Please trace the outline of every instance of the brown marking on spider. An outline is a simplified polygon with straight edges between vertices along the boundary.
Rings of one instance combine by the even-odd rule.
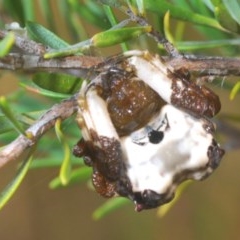
[[[84,158],[87,164],[93,168],[93,184],[97,192],[106,197],[118,195],[126,197],[135,202],[137,211],[157,207],[168,202],[173,198],[176,187],[182,182],[188,179],[202,180],[211,174],[219,164],[224,152],[212,136],[215,129],[210,119],[219,112],[221,106],[218,96],[204,86],[200,86],[191,81],[187,71],[176,71],[167,68],[158,56],[153,56],[146,52],[134,51],[125,53],[121,58],[113,58],[113,65],[109,64],[89,85],[83,85],[79,98],[79,111],[77,119],[84,139],[80,141],[74,149],[75,154]]]
[[[126,71],[120,66],[109,68],[107,72],[103,74],[101,78],[102,84],[102,97],[106,100],[107,108],[113,123],[117,131],[120,136],[126,135],[133,131],[142,127],[149,121],[154,114],[160,110],[160,109],[165,103],[159,95],[155,91],[150,88],[143,82],[135,76],[134,77],[134,72]]]
[[[221,104],[218,96],[210,89],[203,85],[198,85],[188,79],[180,77],[174,73],[170,72],[169,76],[172,80],[172,87],[171,104],[184,110],[192,114],[195,116],[211,118],[215,116],[219,112],[221,108]]]

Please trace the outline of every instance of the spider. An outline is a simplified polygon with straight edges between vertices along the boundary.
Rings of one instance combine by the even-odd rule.
[[[111,64],[107,64],[99,75],[89,83],[85,81],[80,90],[78,100],[79,108],[77,120],[82,132],[82,138],[76,145],[73,152],[76,156],[84,158],[86,164],[93,168],[92,180],[96,191],[104,197],[122,196],[128,198],[134,202],[136,211],[154,208],[171,201],[179,184],[188,179],[199,180],[205,179],[217,168],[224,153],[220,146],[213,137],[214,126],[210,119],[220,111],[221,105],[218,96],[207,87],[198,85],[190,80],[186,75],[168,68],[159,56],[150,54],[148,51],[129,51],[118,57],[113,58]]]

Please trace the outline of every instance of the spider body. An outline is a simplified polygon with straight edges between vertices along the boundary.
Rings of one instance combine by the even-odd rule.
[[[82,157],[93,169],[93,184],[97,192],[106,197],[111,197],[117,195],[127,197],[135,203],[137,211],[156,207],[168,202],[174,197],[176,187],[182,182],[188,179],[201,180],[209,176],[218,165],[224,153],[212,135],[213,128],[210,119],[219,112],[221,106],[218,96],[205,86],[198,86],[187,78],[171,69],[167,68],[158,56],[152,56],[148,52],[130,51],[120,58],[114,60],[114,64],[108,67],[91,82],[83,84],[79,94],[79,111],[77,120],[82,131],[83,138],[75,147],[75,155]]]

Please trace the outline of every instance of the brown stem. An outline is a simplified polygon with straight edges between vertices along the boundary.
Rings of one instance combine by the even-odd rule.
[[[0,59],[0,69],[11,70],[17,70],[32,71],[41,70],[53,72],[63,72],[79,76],[80,77],[85,77],[87,72],[90,68],[94,71],[93,67],[106,60],[102,59],[104,58],[87,56],[72,56],[50,59],[44,59],[43,54],[47,52],[46,47],[32,40],[21,36],[15,35],[15,42],[14,44],[15,48],[6,56]],[[182,55],[159,33],[152,29],[151,35],[155,38],[157,42],[163,42],[170,55],[163,58],[168,66],[176,70],[183,68],[187,70],[195,75],[203,77],[214,76],[240,76],[240,58],[234,58],[214,57],[208,56]],[[146,20],[140,16],[135,16],[131,11],[124,8],[124,11],[137,22],[141,25],[146,25],[148,24]],[[7,33],[6,31],[0,30],[0,39],[5,37]]]
[[[26,135],[31,137],[28,138],[22,135],[21,135],[16,139],[12,142],[4,147],[0,152],[0,167],[11,161],[16,160],[28,149],[32,147],[45,133],[55,125],[56,120],[60,118],[62,120],[66,119],[72,115],[77,111],[77,105],[76,96],[72,97],[59,103],[55,105],[50,109],[39,119],[31,126],[26,130]]]
[[[63,72],[83,77],[90,68],[94,71],[93,67],[105,61],[104,59],[99,57],[85,56],[71,56],[59,58],[51,59],[43,59],[42,57],[34,55],[24,55],[17,53],[12,53],[0,59],[0,69],[4,70],[12,70],[37,71],[42,70],[52,72],[54,71],[59,72]],[[180,58],[173,58],[165,56],[163,58],[166,64],[170,67],[176,70],[183,68],[187,70],[195,75],[203,77],[204,76],[240,76],[240,58],[232,58],[216,57],[206,56],[202,57],[191,55]]]
[[[240,70],[239,66],[240,62],[240,58],[226,58],[222,57],[202,56],[201,57],[192,55],[190,56],[186,56],[183,58],[173,58],[165,57],[166,64],[170,66],[174,69],[177,70],[183,68],[196,75],[201,76],[239,76],[240,74]]]
[[[15,43],[14,41],[15,51],[16,51],[24,53],[29,54],[41,55],[45,53],[47,48],[43,45],[32,40],[24,37],[18,36],[16,33],[15,36]],[[8,33],[8,31],[2,30],[0,30],[0,39],[4,38]]]

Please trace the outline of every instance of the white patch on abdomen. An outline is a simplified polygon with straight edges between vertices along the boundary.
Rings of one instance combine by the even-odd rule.
[[[123,149],[125,156],[125,163],[127,167],[127,174],[132,184],[133,191],[142,191],[149,189],[161,194],[166,192],[172,185],[174,177],[178,174],[184,173],[185,170],[193,170],[206,167],[209,160],[207,154],[208,147],[211,145],[212,139],[212,135],[206,132],[203,126],[203,121],[200,119],[196,119],[188,114],[181,111],[171,105],[165,105],[162,109],[159,116],[157,118],[163,119],[167,117],[169,128],[164,129],[164,136],[161,142],[157,144],[153,144],[148,141],[145,145],[140,145],[133,142],[131,136],[125,137],[121,139]],[[207,172],[207,168],[203,171],[202,169],[192,175],[197,180],[203,178]],[[154,122],[149,124],[154,126]]]

